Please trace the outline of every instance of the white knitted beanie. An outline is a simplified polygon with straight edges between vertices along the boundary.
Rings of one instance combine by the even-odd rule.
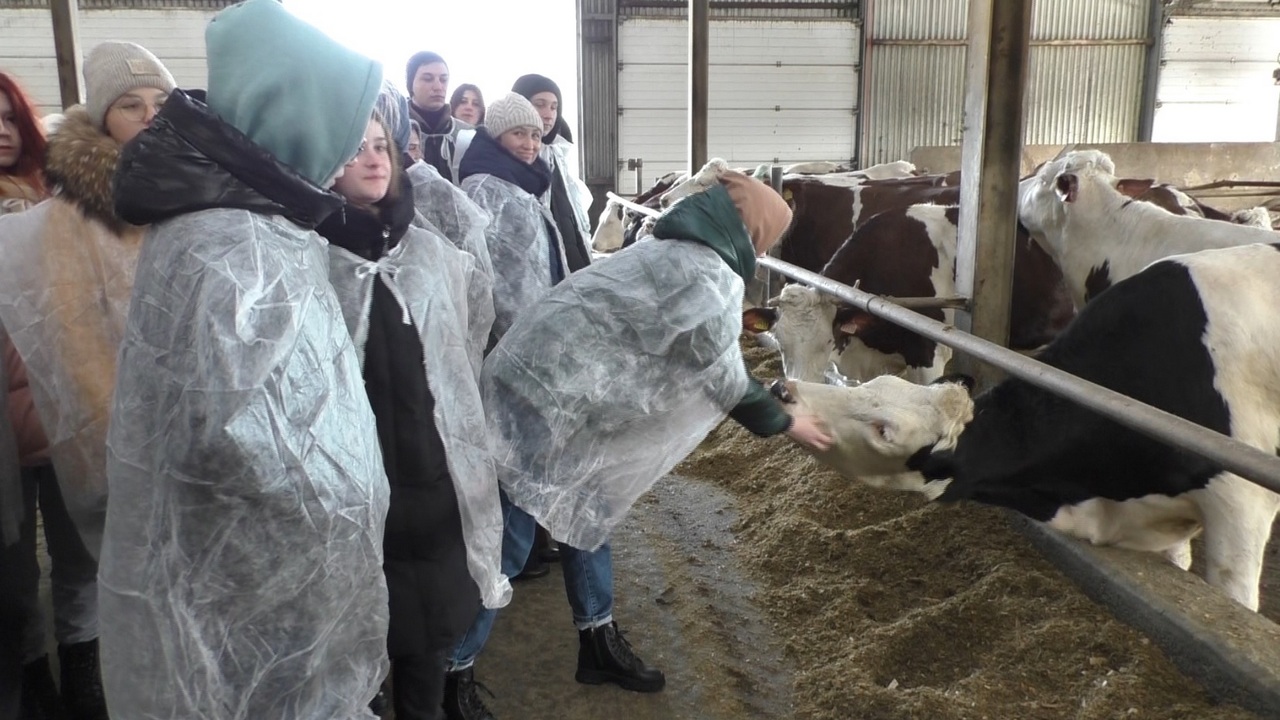
[[[510,92],[487,107],[484,118],[484,126],[491,137],[496,139],[504,133],[518,127],[532,127],[541,131],[543,124],[541,118],[530,102],[522,96],[514,92]]]
[[[170,92],[175,88],[176,84],[171,74],[151,52],[136,44],[128,42],[109,41],[96,45],[84,59],[83,68],[86,90],[86,108],[96,128],[103,129],[107,111],[120,96],[136,88],[151,87]]]

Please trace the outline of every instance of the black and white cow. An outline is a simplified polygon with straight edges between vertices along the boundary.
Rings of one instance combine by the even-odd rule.
[[[1098,544],[1165,553],[1184,570],[1190,566],[1189,540],[1203,528],[1206,580],[1249,608],[1257,610],[1264,552],[1280,502],[1279,496],[1190,453],[1163,444],[1018,379],[1008,379],[975,399],[973,416],[951,448],[923,447],[907,465],[932,481],[951,479],[940,500],[969,500],[1011,508],[1066,533]],[[1041,361],[1274,454],[1280,442],[1280,245],[1255,244],[1170,257],[1114,285],[1086,305],[1071,325],[1038,355]],[[1117,235],[1115,242],[1122,244],[1132,239]],[[1227,225],[1202,223],[1206,229]]]

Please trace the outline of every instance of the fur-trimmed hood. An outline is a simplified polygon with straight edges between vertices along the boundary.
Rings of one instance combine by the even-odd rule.
[[[121,232],[127,225],[115,214],[112,181],[121,153],[121,144],[94,126],[85,108],[80,104],[67,110],[63,121],[49,140],[46,164],[47,180],[57,195],[73,203],[87,216],[103,223],[114,232]]]

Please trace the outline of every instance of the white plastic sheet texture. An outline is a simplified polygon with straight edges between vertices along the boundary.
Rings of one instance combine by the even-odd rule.
[[[738,344],[743,282],[711,248],[686,240],[646,240],[572,275],[521,316],[487,358],[481,380],[501,484],[516,505],[532,514],[556,539],[585,550],[601,546],[638,497],[695,448],[746,392],[749,380]]]
[[[335,245],[330,246],[330,276],[362,361],[375,282],[384,282],[404,304],[421,337],[427,382],[435,401],[435,422],[445,447],[447,462],[458,500],[469,568],[486,608],[500,608],[509,602],[512,588],[500,568],[503,521],[495,472],[478,385],[478,370],[494,316],[490,279],[481,271],[474,257],[458,251],[434,233],[412,226],[398,244],[380,262],[371,262]]]
[[[557,243],[561,276],[569,276],[563,246],[549,211],[538,199],[511,183],[487,174],[469,176],[462,182],[462,188],[472,200],[490,215],[491,221],[486,231],[487,244],[493,268],[495,313],[494,336],[500,339],[510,327],[515,318],[543,297],[552,286],[550,244]]]
[[[573,204],[574,215],[579,228],[581,238],[589,240],[592,236],[589,211],[594,201],[590,188],[578,176],[574,170],[577,166],[575,146],[560,135],[551,144],[543,144],[540,154],[562,178]],[[590,257],[590,249],[588,241],[584,245],[586,257]],[[549,209],[550,192],[544,195],[545,203]]]
[[[98,557],[107,502],[106,437],[118,348],[123,332],[141,239],[141,230],[130,230],[118,235],[87,219],[68,200],[47,200],[26,213],[7,215],[0,219],[3,259],[0,263],[0,319],[24,361],[35,406],[47,436],[62,495],[88,550]]]
[[[441,176],[434,167],[422,161],[418,161],[405,170],[413,188],[415,209],[420,217],[415,218],[414,224],[440,234],[460,249],[474,256],[485,273],[492,278],[492,265],[485,237],[485,231],[490,221],[488,214],[473,202],[460,188]]]
[[[373,718],[367,707],[385,674],[388,601],[382,565],[382,543],[389,491],[356,353],[328,277],[327,244],[318,235],[277,218],[218,208],[154,224],[143,247],[124,341],[108,443],[108,473],[111,494],[100,571],[102,669],[111,717],[165,720],[289,720]]]

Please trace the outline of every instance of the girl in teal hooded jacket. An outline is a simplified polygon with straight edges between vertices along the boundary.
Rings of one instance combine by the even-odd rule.
[[[326,242],[311,229],[344,203],[324,188],[356,153],[380,87],[381,68],[293,17],[276,0],[249,0],[218,13],[206,31],[210,82],[206,103],[175,90],[151,127],[125,149],[116,177],[116,212],[128,222],[152,225],[140,256],[120,360],[108,441],[109,502],[100,572],[103,676],[111,717],[226,720],[371,718],[367,707],[385,674],[388,601],[382,566],[382,542],[389,493],[360,365],[329,278]]]

